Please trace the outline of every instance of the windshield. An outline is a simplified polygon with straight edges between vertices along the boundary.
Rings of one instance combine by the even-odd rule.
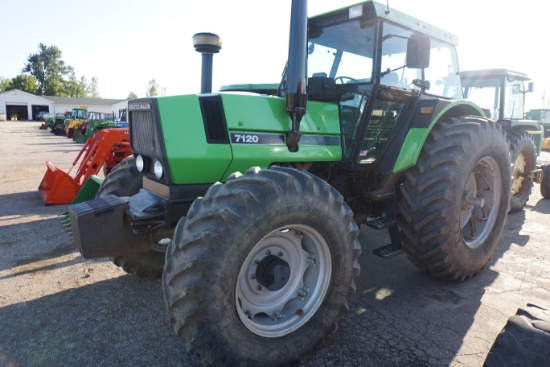
[[[76,119],[85,119],[87,115],[87,111],[85,110],[77,109],[73,109],[71,114],[71,118]]]
[[[308,77],[328,77],[333,79],[339,84],[372,83],[373,79],[375,62],[374,55],[377,44],[375,40],[375,23],[365,26],[358,21],[351,21],[326,27],[321,30],[313,30],[310,34],[308,46]],[[407,89],[420,89],[412,84],[417,79],[428,81],[430,86],[425,93],[451,98],[462,98],[462,92],[455,47],[431,38],[430,64],[427,69],[414,69],[406,67],[406,57],[408,39],[415,36],[413,32],[404,28],[385,22],[383,26],[383,37],[381,55],[381,83],[385,85]]]
[[[373,71],[374,26],[361,28],[359,21],[355,21],[340,24],[324,28],[318,37],[310,37],[308,45],[308,77],[329,77],[335,79],[336,83],[363,82],[371,83]]]

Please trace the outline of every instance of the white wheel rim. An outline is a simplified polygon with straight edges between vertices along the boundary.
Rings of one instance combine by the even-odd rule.
[[[260,336],[273,338],[286,335],[302,327],[317,312],[325,297],[331,280],[331,257],[329,248],[325,239],[317,230],[307,225],[297,224],[275,229],[262,238],[252,249],[243,263],[238,276],[235,294],[235,306],[240,319],[247,329]]]

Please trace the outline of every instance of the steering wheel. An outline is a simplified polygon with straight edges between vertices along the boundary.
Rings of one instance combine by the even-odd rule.
[[[334,79],[336,84],[345,84],[344,81],[347,80],[348,82],[351,81],[357,81],[357,79],[347,76],[339,76]]]

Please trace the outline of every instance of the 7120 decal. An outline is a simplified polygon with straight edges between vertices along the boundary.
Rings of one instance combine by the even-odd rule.
[[[274,134],[264,133],[260,134],[240,133],[232,132],[230,135],[232,144],[251,144],[274,145],[279,145],[284,144],[284,136],[281,134]]]
[[[235,143],[254,144],[258,144],[260,140],[259,136],[254,134],[238,134],[234,133],[233,135],[232,133],[232,139]]]

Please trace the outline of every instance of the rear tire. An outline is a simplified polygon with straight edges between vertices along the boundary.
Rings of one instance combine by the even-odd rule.
[[[540,186],[540,191],[542,196],[546,199],[550,199],[550,164],[546,165],[543,169],[543,177]]]
[[[398,205],[399,213],[398,218],[405,252],[413,263],[433,276],[445,279],[467,279],[475,275],[489,261],[497,246],[505,223],[511,190],[511,164],[507,141],[502,128],[496,122],[475,117],[454,118],[449,122],[440,122],[435,126],[425,142],[415,167],[406,172],[406,179],[401,188],[401,198]]]
[[[129,156],[116,165],[106,177],[96,195],[97,198],[111,194],[121,197],[136,195],[142,187],[142,180],[144,175],[137,170],[134,156]],[[136,253],[113,257],[112,260],[114,264],[122,268],[125,272],[139,276],[144,278],[157,279],[161,277],[165,259],[165,254],[157,251],[150,250],[143,253]]]
[[[512,195],[510,201],[510,213],[514,213],[523,210],[529,198],[533,186],[533,182],[531,178],[525,176],[536,168],[536,148],[534,143],[527,132],[512,130],[507,132],[507,136],[510,143],[510,148],[511,160],[513,165],[512,172]]]
[[[214,184],[203,197],[193,203],[186,219],[177,224],[173,242],[169,248],[163,279],[164,297],[175,332],[184,338],[186,349],[191,353],[200,355],[203,363],[210,365],[269,366],[290,364],[313,346],[336,326],[337,317],[347,308],[347,297],[355,291],[354,278],[360,272],[357,258],[361,251],[357,238],[358,230],[351,211],[337,191],[316,176],[290,168],[278,167],[266,170],[251,168],[244,175],[234,174],[229,177],[226,184]]]

